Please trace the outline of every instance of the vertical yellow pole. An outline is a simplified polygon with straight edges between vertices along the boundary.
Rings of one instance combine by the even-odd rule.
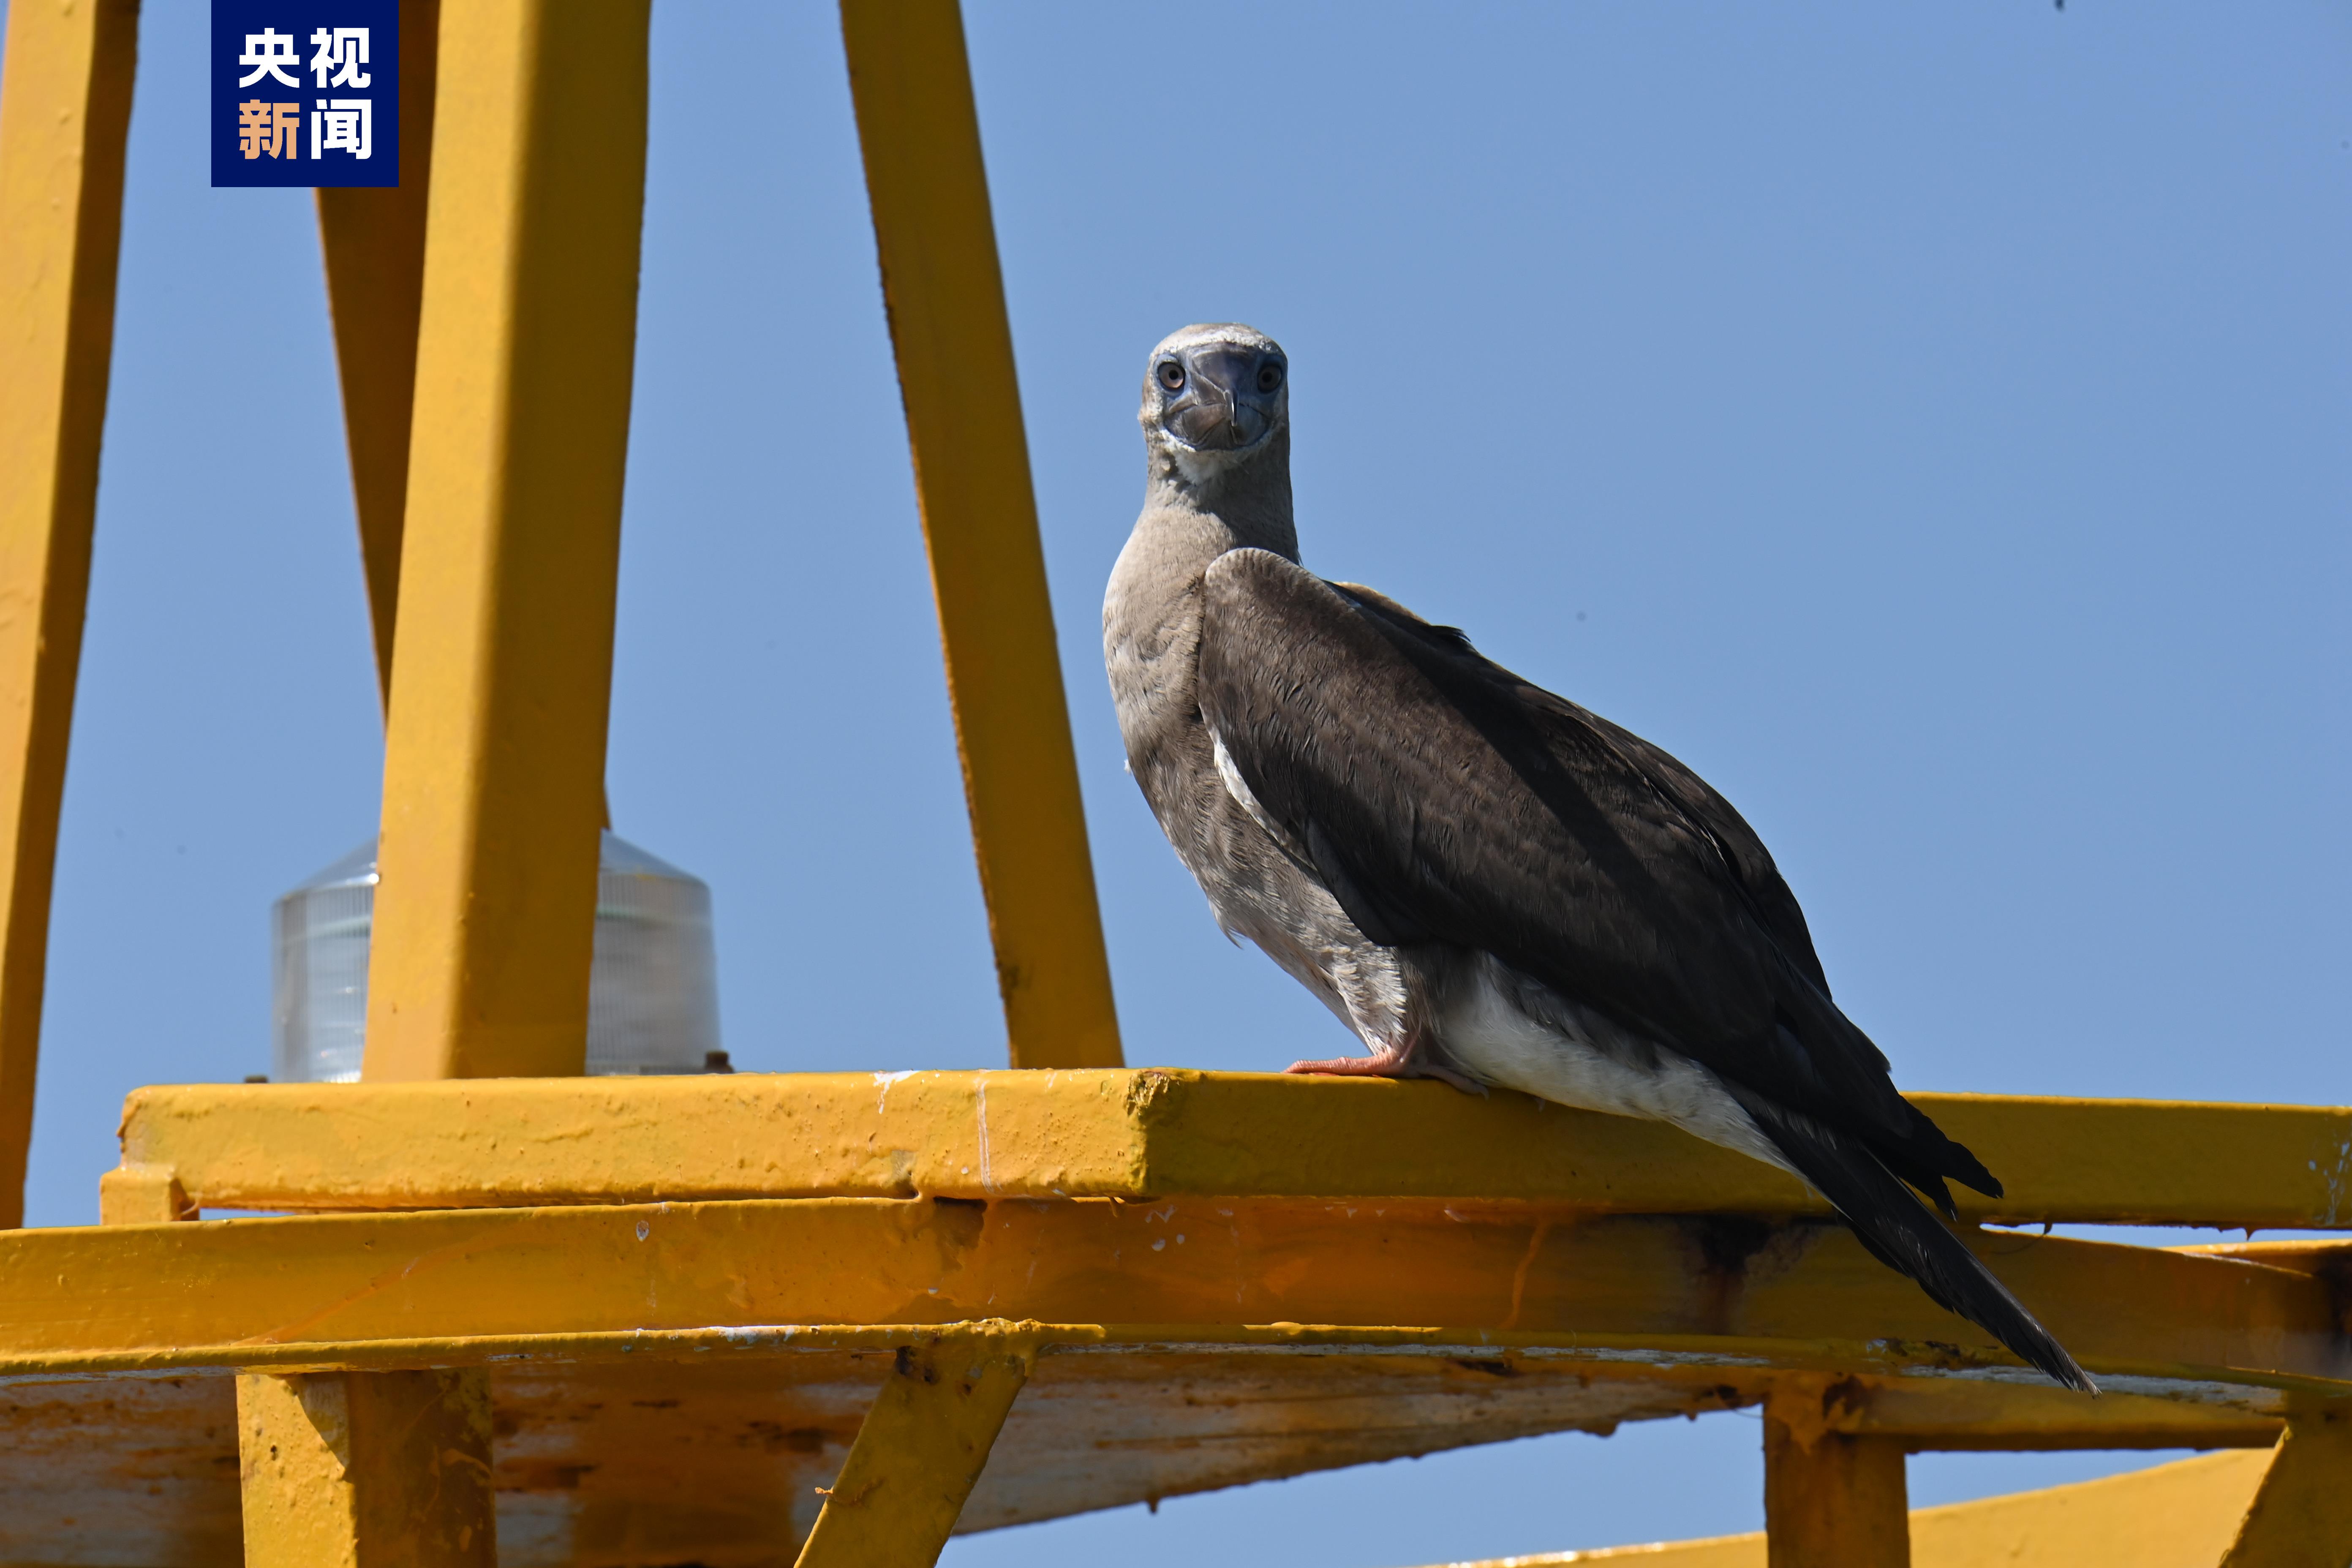
[[[436,87],[439,0],[405,0],[400,9],[400,185],[396,188],[321,188],[316,193],[380,687],[388,707],[423,282]]]
[[[986,1329],[945,1336],[930,1345],[902,1349],[864,1422],[796,1563],[796,1568],[926,1568],[937,1562],[1011,1408],[1034,1366],[1037,1347],[1034,1340]]]
[[[1809,1381],[1794,1381],[1787,1390],[1775,1389],[1765,1406],[1765,1498],[1769,1568],[1908,1568],[1911,1559],[1905,1451],[1895,1438],[1856,1436],[1822,1430],[1820,1385]]]
[[[956,0],[842,0],[845,39],[975,842],[1015,1068],[1118,1067],[1122,1060],[1036,519],[1022,414],[961,23]]]
[[[9,6],[5,58],[0,60],[0,1228],[20,1226],[35,1089],[55,850],[88,584],[100,448],[110,367],[126,138],[136,54],[136,0],[16,0]]]
[[[469,0],[442,16],[430,204],[394,662],[363,1077],[371,1080],[574,1074],[583,1071],[646,154],[647,0]]]
[[[236,1378],[245,1566],[252,1568],[496,1568],[495,1500],[490,1469],[492,1434],[487,1375],[479,1371],[415,1371],[363,1373],[243,1374]]]
[[[2291,1418],[2235,1539],[2222,1560],[2221,1568],[2344,1568],[2352,1563],[2352,1407],[2330,1412],[2315,1412]]]

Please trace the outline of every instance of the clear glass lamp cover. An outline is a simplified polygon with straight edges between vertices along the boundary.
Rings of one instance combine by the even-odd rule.
[[[709,893],[707,884],[606,831],[602,834],[587,1047],[587,1070],[591,1075],[698,1073],[721,1062]],[[371,839],[281,897],[274,907],[273,1082],[356,1081],[360,1076],[368,999],[368,966],[376,869],[376,840]]]

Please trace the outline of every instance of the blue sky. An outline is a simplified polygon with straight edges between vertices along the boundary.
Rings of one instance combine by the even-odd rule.
[[[1488,653],[1675,751],[1756,823],[1804,904],[1837,993],[1916,1089],[2347,1103],[2352,1089],[2340,995],[2347,940],[2347,415],[2352,413],[2351,19],[2324,4],[1327,5],[975,4],[968,19],[1049,563],[1129,1062],[1262,1068],[1344,1046],[1326,1014],[1256,954],[1227,946],[1125,776],[1097,649],[1100,587],[1140,499],[1135,391],[1150,344],[1188,321],[1247,320],[1290,350],[1305,557],[1469,630]],[[827,6],[668,3],[656,8],[651,167],[609,781],[618,830],[713,884],[726,1046],[755,1070],[991,1065],[1003,1049],[834,15]],[[382,748],[312,214],[305,192],[210,190],[201,129],[204,6],[172,0],[144,20],[96,561],[60,855],[30,1211],[36,1224],[89,1221],[121,1095],[140,1082],[234,1079],[267,1067],[269,900],[373,831]],[[1382,1467],[958,1542],[949,1563],[1190,1561],[1240,1539],[1297,1565],[1373,1565],[1751,1528],[1760,1520],[1754,1423],[1731,1415]],[[2063,1479],[2131,1460],[1990,1456],[1915,1460],[1916,1501]]]

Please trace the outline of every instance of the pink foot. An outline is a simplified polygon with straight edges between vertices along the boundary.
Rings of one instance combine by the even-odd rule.
[[[1289,1074],[1328,1076],[1359,1076],[1402,1079],[1423,1078],[1438,1079],[1461,1091],[1485,1097],[1486,1088],[1454,1070],[1428,1060],[1426,1053],[1411,1048],[1402,1052],[1382,1050],[1370,1056],[1296,1061],[1284,1070]]]
[[[1404,1053],[1381,1052],[1370,1056],[1296,1061],[1285,1069],[1286,1073],[1307,1075],[1392,1077],[1397,1078],[1415,1076],[1415,1068],[1409,1057]]]

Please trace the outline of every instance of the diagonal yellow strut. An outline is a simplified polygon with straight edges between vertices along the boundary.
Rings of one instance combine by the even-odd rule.
[[[2307,1413],[2290,1419],[2233,1542],[2222,1560],[2221,1568],[2344,1568],[2352,1563],[2352,1406]]]
[[[1026,443],[961,22],[956,0],[842,0],[845,46],[977,853],[1014,1068],[1118,1067],[1122,1058],[1031,483]]]
[[[0,1228],[19,1226],[35,1088],[56,841],[88,584],[100,447],[109,376],[127,129],[136,56],[136,0],[17,0],[9,9],[0,99]]]
[[[924,1343],[899,1349],[798,1559],[795,1568],[928,1568],[937,1561],[982,1469],[1008,1413],[1033,1370],[1038,1348],[1036,1335],[1001,1323],[976,1323]]]
[[[429,195],[440,0],[406,0],[400,9],[400,185],[393,188],[320,188],[316,195],[380,689],[388,709],[409,459]]]

